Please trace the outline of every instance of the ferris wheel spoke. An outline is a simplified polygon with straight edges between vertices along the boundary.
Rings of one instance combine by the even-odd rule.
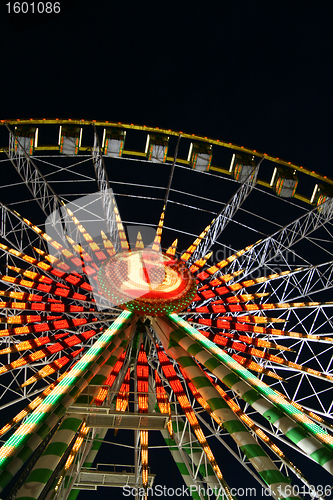
[[[160,320],[154,320],[153,324],[155,329],[159,332],[159,337],[168,355],[175,359],[188,378],[193,381],[201,396],[214,411],[220,422],[227,430],[232,438],[245,454],[250,462],[268,486],[277,494],[278,489],[284,490],[288,483],[281,473],[280,475],[274,464],[269,457],[253,438],[232,408],[231,409],[216,390],[212,384],[188,353],[181,347],[176,345],[171,335],[172,327],[170,333],[170,325]],[[267,481],[268,476],[274,477],[274,481]],[[258,458],[260,455],[260,465],[258,468]]]
[[[47,483],[52,477],[59,464],[60,460],[63,458],[63,454],[68,450],[69,446],[82,425],[84,417],[84,415],[76,414],[69,414],[63,421],[58,428],[41,456],[37,461],[30,473],[17,493],[15,498],[20,499],[25,498],[28,496],[37,500],[44,489]],[[54,453],[57,448],[58,453]]]
[[[40,406],[29,415],[26,420],[3,446],[1,450],[0,461],[0,465],[2,472],[0,475],[0,484],[2,488],[7,484],[13,474],[7,475],[8,468],[16,471],[19,463],[12,460],[17,453],[33,435],[34,431],[40,427],[43,422],[53,421],[52,427],[66,411],[68,407],[72,404],[75,398],[74,393],[77,397],[87,385],[89,380],[97,373],[101,365],[105,363],[122,339],[119,335],[120,331],[125,327],[132,315],[130,312],[124,312],[99,339],[95,344],[96,347],[91,348],[81,359],[62,381],[61,387],[56,387],[57,397],[54,402],[54,397],[53,393],[49,394]],[[70,386],[74,391],[69,391]]]
[[[333,261],[332,261],[313,266],[307,266],[292,270],[287,273],[286,272],[274,275],[274,284],[269,276],[263,280],[264,277],[256,281],[252,284],[259,284],[257,291],[262,292],[270,291],[272,296],[276,296],[276,299],[281,302],[292,299],[293,301],[303,298],[311,301],[311,295],[330,289],[333,285]],[[262,301],[265,302],[267,298]]]
[[[175,434],[171,440],[169,433],[162,429],[161,433],[168,447],[172,457],[183,479],[185,484],[190,491],[196,489],[199,493],[201,499],[204,500],[204,498],[200,492],[200,486],[202,486],[200,479],[197,478],[197,474],[193,471],[193,467],[190,459],[189,454],[184,451],[184,447],[179,441]]]
[[[281,300],[288,300],[292,291],[299,293],[295,297],[293,293],[293,301],[303,297],[307,297],[312,294],[331,289],[333,286],[333,261],[327,262],[291,273],[291,276],[286,276],[284,280],[288,288],[281,297]]]
[[[98,134],[94,125],[94,145],[92,151],[93,162],[99,191],[101,195],[108,235],[116,251],[119,252],[121,247],[120,244],[119,234],[117,226],[116,214],[114,210],[115,199],[111,189],[101,149]]]
[[[209,229],[204,237],[196,248],[190,259],[190,263],[205,256],[223,231],[226,226],[232,219],[239,208],[244,202],[251,192],[256,182],[260,164],[264,160],[261,160],[253,169],[234,195],[226,205],[211,223]]]
[[[279,417],[273,417],[272,425],[276,425],[288,432],[288,437],[316,460],[327,470],[333,470],[333,455],[330,449],[330,437],[318,426],[314,425],[312,421],[308,417],[302,416],[297,408],[283,400],[276,392],[274,397],[270,397],[267,392],[266,398],[274,401],[274,405],[279,405]],[[178,329],[176,337],[174,332],[171,337],[180,345],[194,354],[194,357],[230,388],[235,384],[236,393],[267,419],[271,421],[270,411],[276,412],[272,403],[263,398],[256,392],[255,398],[247,398],[246,393],[252,394],[246,378],[241,382],[241,377],[239,377],[244,368],[238,370],[235,363],[233,373],[221,364],[215,359],[216,354],[212,356],[202,347],[199,351],[199,346],[193,338],[189,338],[187,333],[181,333]],[[170,315],[174,320],[178,326],[186,327],[186,332],[190,332],[197,340],[200,334],[184,322],[177,320],[175,315]],[[326,456],[326,463],[320,460],[312,450],[321,450]],[[252,378],[257,391],[263,383],[253,376]],[[301,440],[293,433],[287,430],[296,429],[304,436]],[[312,435],[308,437],[303,427],[304,422]],[[297,410],[299,415],[297,422],[292,420]],[[216,345],[214,352],[220,352]],[[281,404],[277,403],[280,397]],[[226,360],[226,365],[230,364]]]
[[[232,270],[239,269],[245,269],[245,276],[253,273],[259,269],[264,267],[266,263],[270,262],[277,256],[283,254],[283,252],[290,249],[297,243],[331,220],[333,214],[332,211],[318,212],[316,207],[304,215],[285,226],[280,230],[256,244],[244,255],[235,261],[231,266]]]
[[[42,240],[40,236],[35,234],[32,237],[32,232],[27,224],[17,212],[12,210],[0,202],[1,225],[0,230],[1,237],[18,251],[24,252],[26,249],[38,244]]]
[[[22,145],[19,138],[15,136],[6,123],[5,125],[8,130],[10,138],[8,156],[12,164],[20,176],[45,215],[47,217],[51,217],[53,227],[59,235],[63,235],[59,225],[60,219],[57,224],[56,219],[61,213],[62,202],[59,197],[43,176],[35,163],[32,159],[30,155]]]
[[[182,417],[177,414],[172,421],[172,437],[173,445],[176,443],[182,458],[195,485],[198,485],[199,471],[202,476],[204,481],[212,488],[213,487],[218,490],[222,489],[229,500],[235,499],[231,494],[228,486],[219,468],[198,422],[195,410],[190,405],[188,398],[183,389],[172,363],[157,345],[157,353],[161,363],[164,375],[171,390],[175,395],[186,416],[185,423]],[[184,451],[191,457],[192,465],[184,457]],[[190,430],[191,426],[196,437],[193,436]],[[179,457],[176,457],[177,461],[179,465]],[[171,443],[169,437],[167,443]],[[166,431],[164,435],[166,437]]]

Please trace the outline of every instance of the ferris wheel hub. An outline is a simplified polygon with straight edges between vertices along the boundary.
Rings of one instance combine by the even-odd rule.
[[[179,312],[183,310],[191,303],[196,292],[196,283],[194,278],[183,262],[173,259],[166,255],[149,249],[119,253],[110,259],[100,268],[98,278],[100,288],[104,296],[114,304],[141,315],[160,316],[175,312]]]

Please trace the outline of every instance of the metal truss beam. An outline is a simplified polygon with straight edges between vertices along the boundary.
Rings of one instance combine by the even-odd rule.
[[[92,428],[124,429],[137,430],[157,430],[166,429],[169,417],[162,414],[154,413],[150,413],[144,414],[136,412],[126,413],[113,411],[112,408],[104,406],[100,407],[85,405],[87,406],[78,405],[71,408],[72,413],[82,413],[87,415],[87,425]]]
[[[174,451],[179,453],[178,458],[180,457],[188,472],[190,483],[196,486],[200,499],[201,497],[200,488],[206,483],[212,487],[223,490],[223,485],[215,474],[211,476],[207,471],[211,467],[203,450],[197,439],[192,433],[189,423],[183,414],[178,414],[178,402],[174,393],[159,364],[155,348],[156,339],[152,338],[155,332],[146,328],[147,335],[150,341],[150,355],[148,359],[149,364],[157,371],[161,379],[170,393],[170,398],[174,403],[172,417],[173,422],[177,422],[178,432],[174,427],[173,442],[173,447],[169,448],[172,455]],[[176,361],[171,358],[169,358],[179,376],[182,380],[182,375],[180,372]],[[186,384],[185,391],[190,401],[192,400],[195,407],[195,401]],[[169,434],[165,431],[161,431],[163,437],[166,439]],[[199,415],[193,406],[193,409],[199,419]]]
[[[94,145],[92,151],[92,158],[98,187],[101,197],[109,238],[115,247],[116,252],[120,252],[120,242],[117,227],[117,223],[112,205],[113,197],[103,157],[101,153],[99,138],[95,126],[94,127]]]
[[[22,146],[18,138],[16,138],[14,134],[7,124],[5,125],[9,132],[9,147],[8,152],[6,151],[7,156],[29,190],[33,198],[38,204],[45,215],[51,218],[54,228],[63,240],[63,232],[61,227],[59,227],[59,217],[62,215],[61,208],[64,204],[41,173],[29,154]],[[15,140],[19,146],[15,152]]]
[[[262,481],[261,477],[254,472],[252,468],[249,467],[249,463],[245,456],[242,452],[238,446],[237,447],[238,455],[234,450],[234,449],[229,446],[221,437],[225,431],[220,429],[214,431],[214,426],[209,424],[208,422],[199,415],[196,415],[200,421],[211,433],[228,451],[242,466],[264,489],[267,489],[267,485]]]
[[[273,260],[277,256],[283,256],[283,252],[289,249],[298,242],[305,238],[309,235],[332,219],[333,212],[329,210],[320,212],[315,208],[299,218],[295,220],[270,236],[260,241],[256,244],[247,252],[242,256],[234,261],[230,267],[228,272],[233,272],[240,269],[244,270],[243,276],[249,275]]]
[[[88,467],[83,467],[79,473],[75,483],[73,485],[73,489],[86,490],[97,490],[98,487],[116,487],[121,488],[125,485],[134,488],[143,488],[142,479],[137,484],[135,473],[132,472],[133,466],[125,466],[117,465],[118,470],[122,467],[123,471],[117,470],[115,465],[113,466],[115,470],[98,470],[98,463],[96,468]],[[148,487],[152,488],[155,477],[155,475],[149,474],[148,477]],[[126,472],[129,467],[132,471]],[[112,468],[111,464],[110,468]]]
[[[318,265],[301,268],[290,272],[290,273],[275,280],[276,283],[272,292],[274,295],[274,301],[284,302],[288,300],[295,300],[307,298],[312,301],[312,295],[333,288],[333,261],[329,261]],[[268,281],[258,288],[257,292],[265,290],[269,292],[270,286],[270,282]],[[272,296],[268,296],[263,302],[272,302]]]
[[[38,243],[42,241],[42,246],[44,250],[47,250],[46,244],[40,236],[33,232],[27,223],[16,213],[5,205],[0,202],[0,236],[7,241],[10,246],[21,252],[22,252],[34,245],[39,247]]]
[[[262,159],[255,167],[233,196],[216,217],[209,230],[205,238],[200,243],[193,254],[190,260],[191,263],[206,255],[209,250],[223,231],[227,225],[233,218],[239,208],[250,194],[256,182],[260,164],[264,160]]]

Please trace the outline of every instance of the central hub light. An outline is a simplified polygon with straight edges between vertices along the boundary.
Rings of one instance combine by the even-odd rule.
[[[174,312],[179,312],[183,310],[191,303],[196,292],[196,283],[193,276],[182,261],[172,259],[164,254],[147,249],[137,251],[120,253],[111,258],[100,268],[98,277],[100,288],[104,296],[114,304],[142,315],[162,316]]]

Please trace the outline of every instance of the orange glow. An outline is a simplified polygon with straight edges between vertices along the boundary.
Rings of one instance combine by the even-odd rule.
[[[107,386],[111,388],[119,373],[123,365],[125,359],[126,353],[127,352],[123,352],[119,359],[115,364],[113,369],[108,377],[105,382],[105,386]],[[101,388],[98,393],[95,399],[91,404],[101,405],[107,396],[108,390],[107,388]]]
[[[122,411],[122,412],[126,411],[128,404],[129,397],[130,381],[130,366],[127,371],[116,400],[116,411]]]
[[[179,379],[171,363],[165,353],[161,349],[157,343],[156,348],[159,360],[163,371],[172,389],[176,396],[178,401],[184,412],[197,438],[202,446],[207,457],[214,469],[219,480],[223,478],[222,474],[217,464],[204,435],[195,414],[179,380]]]
[[[146,354],[144,350],[143,344],[141,344],[137,362],[137,381],[138,401],[139,413],[148,413],[148,393],[149,389],[148,380],[149,371],[147,358]]]
[[[25,387],[41,379],[51,375],[60,369],[81,353],[85,349],[83,348],[80,349],[60,358],[49,364],[45,366],[34,375],[24,382],[20,387]]]

